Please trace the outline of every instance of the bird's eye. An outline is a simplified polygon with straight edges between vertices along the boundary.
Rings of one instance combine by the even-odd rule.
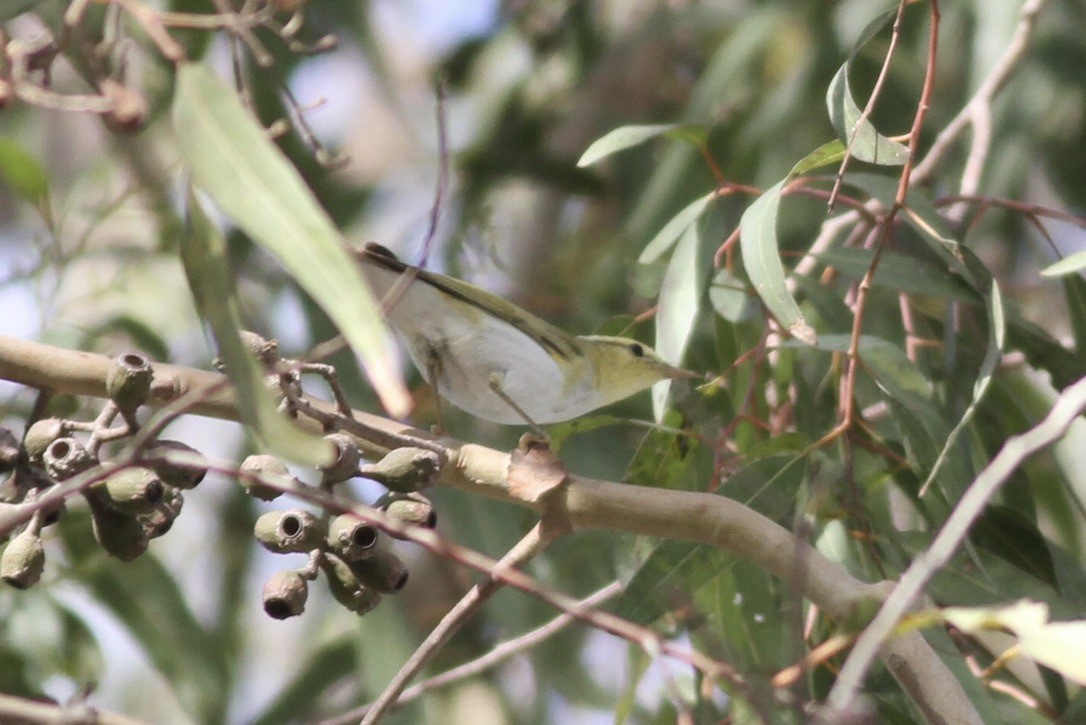
[[[644,353],[644,349],[643,346],[637,343],[629,344],[629,349],[632,355],[636,357],[643,357]]]

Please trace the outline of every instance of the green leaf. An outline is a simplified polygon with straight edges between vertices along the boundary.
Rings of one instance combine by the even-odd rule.
[[[1001,293],[997,283],[993,278],[987,302],[989,337],[988,345],[973,390],[972,400],[960,419],[948,436],[945,444],[920,490],[920,495],[924,494],[931,483],[935,478],[961,433],[974,415],[990,384],[994,373],[1003,353],[1006,337],[1005,317]]]
[[[945,270],[918,257],[886,251],[882,254],[872,283],[877,286],[911,293],[975,303],[979,301],[976,292]],[[817,255],[819,260],[836,269],[849,279],[860,280],[867,273],[875,252],[869,249],[840,247],[828,250]]]
[[[634,147],[654,138],[664,135],[677,139],[687,140],[696,145],[703,144],[707,136],[706,130],[699,125],[671,123],[673,124],[629,125],[614,129],[592,143],[577,162],[578,167],[587,167],[606,157],[623,150]]]
[[[1074,349],[1079,360],[1086,361],[1086,281],[1080,275],[1066,275],[1062,280],[1074,342]]]
[[[905,163],[909,156],[908,148],[880,134],[868,118],[861,121],[862,111],[854,99],[849,82],[849,73],[859,50],[881,30],[898,12],[894,8],[875,18],[864,30],[852,50],[848,59],[836,73],[828,88],[826,99],[830,120],[840,139],[850,150],[851,155],[858,160],[879,165],[898,166]]]
[[[949,269],[960,275],[970,284],[979,290],[987,291],[987,284],[978,285],[967,265],[960,243],[947,227],[946,223],[934,205],[927,190],[914,188],[909,190],[902,214],[909,225],[947,265]],[[896,197],[899,181],[895,178],[873,173],[857,172],[848,174],[845,181],[850,185],[863,190],[887,208],[892,206]]]
[[[86,332],[86,342],[80,349],[93,349],[99,338],[114,334],[122,334],[132,339],[133,343],[155,360],[160,361],[166,361],[170,359],[169,347],[158,331],[154,329],[132,315],[124,314],[118,314],[104,320]]]
[[[669,261],[658,300],[655,348],[663,359],[675,365],[681,364],[697,319],[703,284],[706,273],[699,261],[699,255],[701,238],[699,224],[691,224],[680,240],[675,252]],[[655,420],[662,420],[671,386],[671,380],[665,380],[653,385],[652,394]]]
[[[1067,349],[1050,335],[1046,330],[1012,310],[1008,314],[1009,325],[1007,331],[1008,347],[1022,351],[1031,365],[1036,368],[1048,372],[1052,379],[1052,384],[1058,389],[1062,389],[1078,380],[1082,375],[1082,366],[1076,355]]]
[[[236,94],[206,66],[188,63],[179,69],[173,111],[173,124],[182,158],[191,169],[196,185],[211,196],[226,215],[253,239],[276,257],[337,326],[359,357],[385,408],[396,418],[405,415],[411,407],[410,397],[393,362],[391,336],[379,312],[379,306],[343,244],[340,235],[299,174],[237,98]]]
[[[1079,272],[1086,268],[1086,251],[1080,251],[1064,258],[1056,262],[1041,270],[1041,276],[1052,277],[1063,276]]]
[[[701,215],[716,196],[715,191],[699,198],[688,205],[665,224],[644,249],[638,259],[640,264],[650,264],[658,259],[674,245],[680,237]]]
[[[7,21],[33,8],[34,6],[44,4],[47,0],[6,0],[0,4],[0,21]]]
[[[955,557],[950,564],[936,572],[929,587],[929,592],[936,602],[972,606],[999,604],[1018,598],[1026,597],[1043,601],[1048,604],[1055,616],[1062,618],[1081,616],[1082,603],[1066,599],[1048,583],[989,551],[982,544],[968,554],[962,553]],[[900,532],[893,539],[912,560],[930,547],[934,533]]]
[[[626,425],[630,422],[628,418],[607,414],[595,414],[580,417],[573,420],[550,425],[546,427],[550,448],[556,452],[560,451],[564,443],[573,436],[606,427],[622,425]]]
[[[820,146],[806,156],[802,160],[795,164],[789,173],[789,178],[800,176],[820,168],[838,163],[845,157],[845,145],[839,140],[835,139]]]
[[[16,140],[6,137],[0,137],[0,176],[11,189],[30,203],[37,205],[47,201],[49,191],[48,178],[44,169],[35,157],[29,153]]]
[[[748,292],[748,288],[744,281],[738,278],[727,268],[721,268],[713,278],[708,291],[709,299],[715,311],[723,318],[733,323],[737,323],[753,319],[758,311],[757,306]]]
[[[782,189],[787,180],[782,180],[765,192],[746,209],[741,220],[741,247],[744,266],[756,291],[769,310],[792,336],[808,345],[814,345],[817,340],[815,332],[806,320],[786,285],[786,275],[780,256],[776,228]]]
[[[228,261],[225,241],[207,218],[194,194],[190,192],[188,211],[188,229],[181,242],[181,256],[198,311],[210,326],[227,373],[237,388],[238,407],[242,418],[262,447],[298,463],[317,465],[329,462],[333,454],[331,447],[321,436],[304,431],[277,410],[277,402],[264,384],[264,376],[252,354],[245,347],[240,337],[241,321]]]
[[[723,647],[727,655],[727,660],[750,677],[767,676],[778,671],[787,664],[786,657],[789,632],[782,616],[781,603],[769,574],[748,562],[738,561],[731,566],[722,570],[710,581],[695,590],[695,602],[700,610],[708,615],[707,625],[700,628],[697,639],[708,639],[707,646],[700,649]],[[710,628],[713,632],[708,637],[704,631]]]
[[[668,540],[657,544],[628,581],[615,607],[616,614],[641,624],[650,624],[675,607],[684,605],[698,589],[713,582],[718,575],[737,561],[736,555],[706,545],[683,541]]]

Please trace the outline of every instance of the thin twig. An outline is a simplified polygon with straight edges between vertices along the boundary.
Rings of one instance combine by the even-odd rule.
[[[143,725],[143,721],[128,717],[122,714],[98,710],[83,703],[57,704],[24,698],[8,694],[0,693],[0,721],[12,723],[79,723],[85,725]]]
[[[496,573],[472,587],[452,608],[416,649],[375,701],[367,707],[362,720],[362,725],[372,725],[393,705],[410,682],[450,639],[504,584],[495,576],[502,571],[522,567],[546,548],[555,538],[555,534],[549,533],[540,521],[498,562]]]
[[[848,353],[848,366],[844,389],[841,394],[843,413],[841,423],[824,438],[823,442],[832,440],[851,428],[855,413],[854,399],[858,368],[860,363],[859,348],[868,293],[882,255],[888,244],[896,216],[904,207],[913,169],[913,162],[917,159],[923,125],[927,115],[934,90],[939,28],[939,6],[937,0],[930,0],[930,20],[928,57],[923,86],[909,134],[908,159],[902,169],[894,202],[881,222],[880,234],[871,263],[858,288],[855,316]]]
[[[489,670],[513,656],[532,649],[574,623],[576,619],[564,613],[539,627],[517,637],[500,643],[491,648],[486,654],[405,689],[393,705],[400,707],[435,689],[459,682]],[[587,607],[597,607],[623,590],[620,582],[614,582],[581,600],[581,604]],[[318,725],[344,725],[357,721],[365,715],[369,705],[342,714],[335,718],[322,721]]]
[[[985,105],[990,107],[996,95],[1003,88],[1029,48],[1038,15],[1049,0],[1026,0],[1019,12],[1019,21],[1004,54],[978,87],[973,97],[940,132],[926,154],[924,159],[917,163],[913,175],[913,184],[920,184],[926,182],[961,134],[974,120],[973,106]]]

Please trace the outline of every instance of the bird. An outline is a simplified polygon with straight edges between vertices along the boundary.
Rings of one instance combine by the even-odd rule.
[[[660,380],[701,377],[696,373],[667,363],[650,347],[632,338],[594,335],[573,336],[501,297],[466,282],[408,264],[377,243],[352,250],[374,292],[386,301],[385,318],[402,340],[413,363],[441,397],[478,418],[502,424],[550,424],[571,420],[642,391]]]

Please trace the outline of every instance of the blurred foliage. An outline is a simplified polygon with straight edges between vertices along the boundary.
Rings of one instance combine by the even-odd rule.
[[[328,107],[303,110],[320,142],[351,157],[344,167],[330,170],[307,135],[292,131],[276,139],[334,223],[355,244],[373,239],[412,257],[425,239],[441,160],[434,114],[435,78],[444,78],[452,170],[430,263],[502,292],[574,333],[620,330],[650,340],[650,324],[629,322],[658,303],[656,347],[720,379],[709,391],[678,390],[659,430],[625,422],[652,418],[646,395],[554,431],[567,467],[585,475],[733,497],[808,539],[823,553],[865,580],[895,579],[930,542],[971,480],[1010,436],[1037,424],[1061,389],[1086,373],[1086,287],[1077,272],[1052,280],[1037,272],[1083,246],[1082,220],[1044,213],[1086,210],[1086,9],[1071,0],[1044,2],[1029,47],[990,109],[990,145],[974,199],[955,200],[969,151],[968,131],[909,199],[894,225],[865,304],[854,405],[862,422],[827,444],[813,446],[837,425],[858,284],[875,257],[863,219],[843,227],[810,259],[845,143],[840,137],[865,106],[888,51],[890,30],[870,3],[534,1],[503,4],[311,1],[301,39],[334,33],[340,47],[329,55],[296,53],[262,28],[272,65],[243,64],[247,96],[265,124],[291,115],[282,91],[287,82],[303,107],[323,99]],[[416,556],[408,589],[361,620],[314,595],[301,619],[272,623],[261,615],[257,588],[268,564],[248,536],[257,508],[221,479],[210,501],[133,565],[108,561],[85,541],[87,528],[69,519],[49,544],[66,557],[34,591],[0,590],[0,691],[62,699],[99,680],[92,703],[156,721],[287,722],[334,715],[371,700],[472,579],[446,562]],[[200,328],[179,260],[178,173],[187,157],[171,124],[175,71],[120,6],[94,3],[83,18],[79,42],[51,78],[58,92],[86,92],[85,79],[121,63],[148,105],[142,131],[107,128],[93,117],[10,100],[0,115],[0,242],[5,301],[46,342],[111,353],[134,346],[177,364],[207,366],[213,353]],[[734,665],[749,686],[724,698],[673,662],[662,668],[639,649],[574,628],[489,675],[431,693],[389,722],[567,721],[590,710],[646,723],[673,721],[675,692],[698,720],[803,720],[769,680],[841,629],[796,599],[788,584],[725,552],[684,542],[589,532],[562,541],[530,567],[533,575],[563,591],[585,595],[619,576],[628,586],[611,608]],[[1085,428],[1078,423],[1064,440],[1020,469],[972,533],[968,546],[928,589],[939,606],[994,606],[1025,598],[1046,603],[1055,618],[1081,617],[1086,608]],[[908,132],[924,82],[930,17],[925,3],[911,3],[870,123],[857,138],[833,219],[870,198],[891,202],[901,169],[892,138]],[[919,141],[923,155],[1006,51],[1021,3],[943,3],[931,107]],[[244,322],[298,357],[335,333],[323,310],[301,291],[305,253],[278,261],[231,227],[227,239]],[[1001,653],[979,638],[935,628],[928,633],[987,720],[1081,719],[1086,695],[1073,681],[1028,663],[996,673],[1002,691],[982,685],[965,664],[987,667]],[[498,557],[532,525],[530,513],[452,491],[437,491],[443,535]],[[439,658],[438,669],[466,660],[556,615],[518,592],[501,592]],[[65,3],[21,2],[1,16],[9,39],[60,31]],[[888,673],[880,668],[866,683],[881,722],[908,722],[920,716]],[[221,35],[179,29],[172,34],[188,54],[229,74],[229,50]],[[800,704],[826,696],[841,656],[813,665],[790,690]],[[456,416],[450,431],[461,439],[510,448],[519,432]],[[379,408],[349,352],[331,357],[357,407]],[[114,48],[105,62],[84,45],[119,28],[138,42]],[[9,396],[3,411],[17,429],[31,406],[26,394]],[[239,460],[246,451],[211,434],[208,453]],[[158,4],[171,11],[210,13],[210,3],[178,0]],[[425,425],[433,411],[423,392],[415,419]]]

